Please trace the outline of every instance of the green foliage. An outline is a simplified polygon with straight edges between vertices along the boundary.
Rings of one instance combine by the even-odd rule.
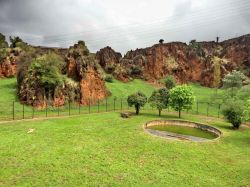
[[[243,84],[244,74],[239,71],[233,70],[233,71],[225,76],[223,80],[223,88],[228,89],[233,89],[231,88],[237,89],[241,88]]]
[[[157,90],[153,92],[148,101],[152,107],[156,107],[157,108],[159,112],[159,116],[161,116],[161,111],[166,108],[168,107],[169,99],[169,93],[168,89],[164,88]]]
[[[244,112],[245,117],[246,121],[250,121],[250,96],[246,103],[246,108]]]
[[[239,128],[242,122],[244,114],[244,103],[242,101],[238,100],[228,100],[225,104],[222,110],[222,112],[226,120],[232,124],[234,128]]]
[[[140,75],[142,72],[142,68],[140,66],[134,65],[131,67],[131,75]]]
[[[6,42],[5,37],[1,32],[0,35],[0,49],[3,48],[7,48],[8,47],[8,43]]]
[[[170,105],[174,110],[179,111],[179,117],[181,117],[181,111],[184,109],[191,109],[195,99],[194,94],[192,90],[192,87],[185,85],[179,85],[170,90]]]
[[[176,84],[175,80],[173,76],[167,76],[165,80],[164,79],[165,87],[170,90],[171,89],[175,87],[176,85]]]
[[[2,63],[5,58],[9,56],[9,50],[6,48],[0,48],[0,63]]]
[[[225,76],[223,80],[223,87],[225,90],[224,97],[224,101],[228,100],[228,98],[238,98],[246,99],[245,94],[246,93],[248,95],[245,91],[246,88],[243,87],[243,82],[245,78],[244,74],[239,71],[233,70],[233,71]],[[243,98],[242,96],[243,94]]]
[[[106,75],[105,80],[107,82],[112,83],[113,82],[113,78],[112,75]]]
[[[128,104],[130,107],[134,106],[136,110],[136,114],[138,115],[141,107],[142,107],[146,104],[147,100],[147,98],[145,94],[141,92],[137,92],[133,94],[129,96],[128,96],[127,100]]]
[[[198,56],[203,57],[205,56],[205,53],[200,44],[201,43],[199,43],[195,40],[191,40],[189,44],[189,48],[192,50],[194,50],[197,54]]]
[[[17,36],[18,37],[13,37],[9,36],[11,37],[9,38],[11,43],[10,47],[12,48],[16,48],[18,45],[18,43],[24,43],[22,39],[21,38]]]
[[[53,53],[49,53],[41,57],[33,59],[30,67],[27,74],[31,75],[31,79],[35,78],[40,84],[43,88],[44,87],[47,93],[48,94],[55,89],[55,87],[63,84],[64,82],[64,77],[61,73],[61,69],[64,62],[63,61],[60,56],[57,55]]]

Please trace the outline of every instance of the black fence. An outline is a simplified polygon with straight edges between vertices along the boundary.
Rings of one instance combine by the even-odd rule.
[[[42,109],[38,109],[21,103],[17,101],[10,102],[0,103],[0,121],[16,120],[25,119],[40,118],[66,116],[78,115],[94,113],[99,113],[115,111],[131,110],[134,108],[129,107],[126,98],[106,98],[108,99],[98,100],[94,104],[90,104],[93,103],[90,98],[86,105],[80,105],[79,102],[69,102],[63,106],[58,107],[54,106],[46,105],[44,106],[49,106]],[[182,111],[187,113],[217,117],[221,117],[221,104],[217,104],[209,102],[201,102],[197,101],[193,106],[191,110]],[[141,110],[153,110],[157,113],[157,109],[153,108],[147,103]],[[162,112],[172,112],[175,110],[168,108]]]

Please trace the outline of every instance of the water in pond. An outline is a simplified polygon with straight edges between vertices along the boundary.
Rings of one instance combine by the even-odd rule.
[[[184,126],[172,125],[156,125],[154,126],[147,127],[150,129],[162,131],[172,132],[173,133],[186,135],[198,137],[203,138],[209,139],[213,139],[217,137],[218,136],[210,132],[202,130],[198,128],[188,127]]]

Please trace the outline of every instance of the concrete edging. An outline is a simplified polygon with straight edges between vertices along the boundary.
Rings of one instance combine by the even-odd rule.
[[[148,127],[158,125],[176,125],[189,127],[198,128],[205,131],[208,131],[217,135],[218,137],[214,139],[197,138],[196,137],[194,141],[199,142],[206,142],[218,140],[223,134],[220,130],[214,127],[204,124],[196,122],[183,120],[153,120],[155,121],[151,121],[147,122],[143,125],[144,131],[152,135],[168,139],[188,140],[192,141],[189,137],[195,138],[194,137],[194,136],[183,135],[167,132],[159,131],[146,128]]]

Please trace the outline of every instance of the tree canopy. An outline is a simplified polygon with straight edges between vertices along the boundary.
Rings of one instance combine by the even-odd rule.
[[[146,104],[147,100],[147,98],[145,94],[141,92],[137,92],[133,94],[129,96],[128,96],[127,100],[128,104],[130,107],[134,106],[136,110],[136,114],[138,115],[141,107],[142,107]]]
[[[169,101],[169,93],[168,89],[164,88],[157,90],[153,92],[149,99],[149,102],[152,107],[156,107],[157,108],[159,112],[159,116],[161,116],[161,111],[166,108],[168,107]]]
[[[170,106],[177,111],[179,111],[179,117],[181,117],[181,111],[185,109],[191,109],[194,101],[195,99],[194,94],[191,87],[186,85],[179,85],[170,90]]]
[[[165,87],[170,90],[171,89],[175,87],[176,85],[176,84],[175,80],[173,76],[167,76],[164,82],[165,82]]]

